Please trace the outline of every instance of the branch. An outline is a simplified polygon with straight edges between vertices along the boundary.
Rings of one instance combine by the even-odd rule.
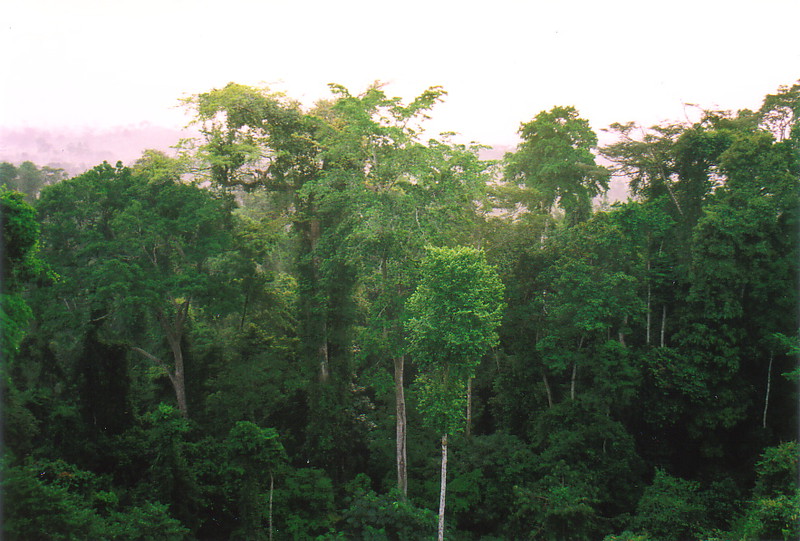
[[[172,383],[175,384],[174,376],[169,369],[168,365],[161,359],[138,347],[133,346],[130,348],[134,351],[139,353],[155,363],[165,371],[169,378]]]

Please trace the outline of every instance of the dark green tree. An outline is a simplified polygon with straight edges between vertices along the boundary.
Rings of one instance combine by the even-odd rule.
[[[161,368],[169,378],[180,410],[184,415],[188,412],[185,378],[184,353],[185,332],[193,303],[223,303],[224,279],[215,279],[214,258],[225,251],[230,227],[230,201],[196,186],[182,183],[175,178],[151,180],[134,174],[126,167],[104,164],[80,176],[45,190],[38,206],[43,229],[45,255],[63,279],[56,294],[67,308],[58,316],[86,326],[93,320],[103,320],[105,332],[115,332],[131,341],[135,350]],[[173,361],[167,362],[160,353],[146,350],[154,339],[166,342]],[[131,333],[142,325],[128,325],[141,314],[156,326],[138,333]]]

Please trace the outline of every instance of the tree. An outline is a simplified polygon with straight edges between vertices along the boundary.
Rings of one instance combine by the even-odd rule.
[[[23,194],[0,186],[0,229],[2,233],[0,244],[0,331],[0,396],[3,400],[0,436],[4,436],[10,452],[28,451],[33,435],[37,432],[35,419],[28,407],[29,398],[12,376],[26,361],[19,356],[22,343],[29,331],[34,314],[25,293],[31,280],[54,278],[40,256],[40,230],[35,211],[25,200]]]
[[[261,523],[264,512],[262,499],[266,483],[269,482],[268,495],[268,539],[273,539],[273,511],[274,476],[278,467],[286,460],[285,451],[279,441],[277,432],[270,428],[262,428],[248,421],[238,421],[229,433],[227,443],[230,456],[229,460],[236,475],[239,486],[239,512],[242,524],[240,532],[245,539],[264,539]]]
[[[54,184],[68,177],[64,169],[45,166],[40,168],[34,163],[29,161],[25,161],[17,167],[7,162],[0,163],[0,186],[5,185],[9,188],[24,193],[27,201],[33,203],[37,198],[41,190],[46,186]]]
[[[328,338],[328,298],[320,267],[322,261],[317,248],[327,225],[319,211],[319,194],[317,188],[324,165],[319,140],[320,117],[303,112],[298,103],[268,89],[230,83],[224,87],[193,96],[184,102],[194,115],[202,136],[200,144],[194,146],[188,141],[185,146],[190,158],[196,158],[199,173],[205,173],[213,188],[225,191],[263,189],[280,199],[298,238],[295,255],[299,297],[299,333],[302,338],[301,354],[306,361],[317,366],[321,381],[327,381],[330,375],[330,364]]]
[[[642,273],[641,260],[632,249],[632,243],[623,230],[615,221],[613,212],[596,214],[591,219],[572,228],[560,231],[550,239],[544,248],[549,262],[537,275],[538,289],[533,293],[539,322],[534,336],[533,345],[541,360],[543,377],[549,390],[548,403],[557,401],[556,389],[549,381],[550,376],[569,382],[564,394],[574,401],[578,395],[578,381],[592,378],[594,382],[586,387],[591,397],[606,407],[629,400],[636,376],[626,352],[626,336],[633,321],[639,318],[642,308],[637,279]]]
[[[230,226],[230,200],[193,185],[183,184],[173,177],[152,180],[144,176],[137,176],[119,163],[115,168],[105,163],[78,177],[44,190],[38,207],[41,218],[45,245],[44,254],[64,279],[57,292],[68,312],[61,315],[86,326],[92,320],[102,320],[107,331],[125,335],[136,344],[133,349],[159,366],[170,379],[180,411],[186,416],[188,412],[186,392],[183,341],[193,302],[222,303],[225,280],[214,280],[213,258],[225,250]],[[165,340],[173,359],[171,366],[161,356],[142,347],[157,337]],[[142,324],[136,324],[137,314],[149,316],[159,330],[149,336],[146,330],[134,332]]]
[[[426,243],[451,243],[454,237],[471,233],[476,201],[481,198],[486,182],[486,163],[478,159],[476,149],[453,143],[446,137],[421,141],[420,128],[431,108],[443,98],[445,92],[439,87],[429,88],[408,104],[388,95],[377,82],[358,97],[339,85],[331,85],[335,98],[315,111],[325,122],[319,138],[326,164],[320,180],[319,211],[339,217],[336,227],[323,232],[320,248],[331,250],[320,253],[322,260],[344,259],[338,266],[351,265],[358,278],[355,289],[365,300],[356,338],[362,358],[387,360],[394,377],[396,456],[398,486],[403,497],[407,494],[406,413],[404,382],[405,359],[402,321],[404,304],[411,292],[415,272],[413,260],[420,256]]]
[[[8,162],[0,162],[0,186],[5,184],[7,188],[14,185],[13,182],[17,178],[18,172],[16,166]]]
[[[796,441],[790,441],[764,450],[756,464],[756,484],[753,490],[752,497],[747,506],[733,533],[742,539],[796,539],[800,533],[800,489],[797,482],[798,460],[798,445]]]
[[[39,255],[40,246],[39,239],[40,228],[36,220],[35,210],[24,201],[23,194],[0,187],[0,228],[2,232],[0,271],[0,312],[3,330],[0,354],[7,359],[17,352],[32,314],[29,306],[20,294],[27,281],[43,274],[45,269]]]
[[[473,248],[462,247],[458,248],[430,248],[422,264],[419,284],[408,302],[410,317],[407,324],[409,333],[409,349],[421,369],[417,380],[420,391],[420,408],[427,423],[441,435],[442,453],[438,537],[443,540],[447,462],[447,437],[463,429],[466,404],[466,385],[484,354],[498,342],[497,328],[501,320],[503,307],[503,285],[494,269],[487,264],[483,253]]]
[[[702,501],[698,483],[671,476],[662,469],[657,469],[652,484],[646,488],[637,506],[636,515],[633,519],[634,530],[645,532],[654,538],[668,541],[695,538],[701,538],[707,527],[706,519],[707,511]]]
[[[549,217],[556,204],[565,212],[567,221],[573,224],[587,219],[591,213],[591,202],[593,197],[608,189],[609,171],[596,163],[592,150],[597,146],[597,138],[586,120],[579,117],[578,111],[574,107],[568,106],[541,112],[533,120],[522,124],[519,131],[522,141],[515,152],[506,155],[505,182],[519,191],[519,201],[531,212]]]
[[[764,98],[762,106],[758,111],[762,125],[779,141],[785,140],[792,136],[792,132],[800,123],[800,80],[790,87],[786,85],[779,87],[776,93],[768,95]]]
[[[168,506],[153,500],[151,495],[144,501],[132,503],[130,498],[120,498],[110,485],[109,479],[78,468],[61,460],[34,459],[29,457],[23,465],[3,468],[4,520],[2,526],[3,539],[18,541],[33,539],[117,539],[121,540],[156,539],[179,541],[186,539],[189,530],[169,514]]]

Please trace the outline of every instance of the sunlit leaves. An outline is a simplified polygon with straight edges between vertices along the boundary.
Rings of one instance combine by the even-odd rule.
[[[422,408],[426,418],[442,432],[451,432],[460,424],[459,420],[464,414],[466,380],[472,376],[482,356],[498,342],[497,327],[502,316],[504,287],[495,270],[487,264],[483,253],[472,248],[430,248],[422,265],[420,282],[407,304],[411,316],[407,322],[410,351],[422,370],[419,380],[422,390]]]

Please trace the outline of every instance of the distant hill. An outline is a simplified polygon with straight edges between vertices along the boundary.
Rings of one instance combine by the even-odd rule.
[[[15,164],[30,161],[38,165],[62,168],[71,175],[79,174],[105,161],[113,164],[119,161],[129,165],[141,156],[143,150],[152,148],[168,152],[180,139],[190,136],[189,132],[170,128],[160,127],[144,123],[139,125],[101,129],[80,128],[76,129],[8,128],[0,127],[0,162],[5,161]]]

